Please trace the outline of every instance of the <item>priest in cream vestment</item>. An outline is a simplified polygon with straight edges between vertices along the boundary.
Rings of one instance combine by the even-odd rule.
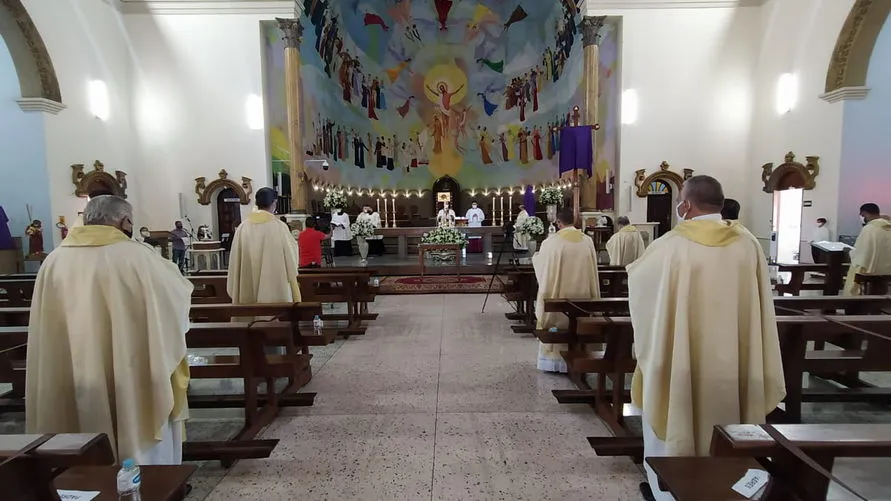
[[[274,215],[277,203],[277,194],[270,188],[263,188],[255,194],[257,209],[237,229],[234,236],[229,262],[227,282],[227,290],[234,304],[278,303],[299,302],[301,297],[297,280],[299,257],[297,244],[287,225]]]
[[[626,216],[622,216],[617,219],[618,231],[607,241],[606,247],[610,260],[610,266],[626,266],[640,257],[643,253],[645,249],[645,244],[642,236],[635,226],[631,225],[629,220]]]
[[[75,227],[41,267],[36,280],[29,322],[26,385],[26,417],[28,433],[107,433],[120,461],[130,457],[140,464],[180,464],[182,457],[182,424],[188,416],[186,393],[189,379],[185,335],[188,330],[192,287],[173,264],[132,238],[132,207],[123,199],[110,195],[92,198],[84,210],[84,226]]]
[[[517,233],[515,230],[514,235],[513,248],[516,250],[528,250],[528,242],[531,237],[522,233]],[[514,223],[514,227],[515,229],[523,222],[530,217],[526,210],[524,205],[520,205],[518,213]]]
[[[543,241],[540,250],[533,256],[532,260],[538,284],[538,291],[535,307],[537,319],[537,328],[547,330],[553,327],[564,329],[568,327],[568,318],[560,313],[544,313],[544,299],[570,298],[585,299],[600,298],[596,251],[592,239],[573,226],[574,215],[571,209],[563,209],[557,216],[558,231]],[[567,345],[540,343],[537,365],[538,369],[547,372],[567,372],[567,367],[559,352],[567,350]]]
[[[881,216],[879,207],[875,204],[870,203],[862,205],[860,213],[861,220],[864,224],[863,228],[854,245],[854,249],[851,253],[851,263],[844,287],[845,293],[849,295],[860,295],[860,286],[854,282],[856,273],[865,273],[881,275],[891,275],[891,222]]]
[[[628,266],[629,301],[634,333],[634,350],[638,365],[632,381],[632,403],[642,409],[644,456],[708,456],[714,424],[761,424],[786,394],[776,320],[766,261],[760,245],[752,234],[736,221],[722,220],[723,192],[717,180],[707,176],[696,176],[685,181],[678,212],[679,224],[670,232],[652,243],[641,258]],[[653,471],[647,466],[649,484],[656,499],[672,499],[671,495],[660,490]]]

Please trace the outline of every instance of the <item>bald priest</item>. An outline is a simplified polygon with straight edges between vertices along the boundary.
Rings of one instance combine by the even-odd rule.
[[[272,303],[285,302],[300,302],[301,296],[297,280],[299,260],[298,246],[287,225],[275,216],[278,197],[273,189],[264,187],[255,194],[257,208],[237,229],[234,235],[227,276],[227,290],[234,304]]]
[[[49,255],[37,274],[29,321],[26,384],[26,419],[28,433],[107,433],[120,461],[130,457],[140,464],[180,464],[182,457],[183,422],[188,416],[186,393],[189,379],[185,335],[188,330],[192,287],[172,262],[162,259],[150,248],[132,239],[132,207],[128,202],[114,195],[92,197],[84,211],[84,225],[72,228],[66,239]]]
[[[632,403],[642,410],[644,456],[708,456],[713,426],[721,424],[761,424],[786,394],[775,313],[766,260],[757,239],[736,221],[723,220],[721,212],[725,200],[720,182],[708,176],[696,176],[685,181],[677,211],[679,223],[674,229],[651,244],[642,257],[627,267],[630,310],[634,333],[634,351],[638,363],[632,382]],[[653,471],[647,466],[649,486],[641,485],[646,498],[650,488],[655,499],[671,500],[671,494],[659,490]]]
[[[622,216],[617,219],[617,225],[618,231],[607,240],[606,247],[610,261],[610,266],[626,266],[633,262],[641,256],[645,249],[645,244],[642,236],[635,226],[631,225],[628,216]]]

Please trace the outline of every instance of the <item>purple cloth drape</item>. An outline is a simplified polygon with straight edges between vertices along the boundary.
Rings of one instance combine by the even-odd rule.
[[[532,216],[535,215],[535,195],[533,190],[533,186],[527,185],[524,193],[523,204],[528,215]]]
[[[0,250],[12,249],[16,248],[15,242],[12,237],[9,228],[8,223],[9,219],[0,205]]]
[[[590,178],[593,172],[593,145],[592,126],[578,126],[574,127],[562,127],[560,135],[559,162],[559,173],[561,174],[575,170],[585,170]]]

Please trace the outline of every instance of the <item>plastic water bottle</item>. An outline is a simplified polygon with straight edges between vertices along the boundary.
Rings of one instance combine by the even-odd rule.
[[[320,336],[322,335],[323,323],[323,322],[319,315],[316,315],[313,320],[313,331],[315,335]]]
[[[141,476],[140,469],[133,459],[126,459],[122,462],[122,466],[117,475],[117,488],[119,501],[141,501],[140,491],[141,483]]]

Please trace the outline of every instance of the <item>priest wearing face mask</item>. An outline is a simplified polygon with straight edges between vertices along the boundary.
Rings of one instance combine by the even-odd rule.
[[[83,225],[71,228],[69,235],[41,266],[35,284],[29,323],[26,381],[26,417],[28,433],[107,433],[119,461],[131,457],[139,464],[180,464],[182,456],[182,424],[188,416],[186,392],[189,380],[185,334],[188,330],[192,285],[169,260],[159,259],[151,249],[132,239],[132,206],[122,198],[107,195],[91,198],[84,211]]]
[[[485,217],[483,210],[479,208],[477,202],[473,200],[472,204],[471,209],[468,210],[465,216],[468,222],[468,227],[481,227]]]
[[[672,456],[708,456],[714,424],[761,424],[786,394],[774,307],[766,260],[757,239],[737,221],[723,220],[721,213],[725,198],[720,183],[710,176],[695,176],[685,181],[677,209],[679,222],[674,229],[653,242],[639,259],[627,266],[630,308],[637,368],[632,381],[632,404],[641,409],[645,457]],[[646,466],[649,483],[640,485],[645,499],[672,500],[670,493],[660,490],[654,472]],[[724,293],[715,294],[718,285]]]
[[[860,295],[860,286],[855,283],[855,274],[860,273],[883,275],[891,275],[891,222],[881,216],[880,208],[875,203],[868,203],[860,206],[860,220],[863,227],[850,254],[851,262],[843,291],[849,295]]]
[[[349,215],[341,208],[336,208],[332,214],[330,223],[332,231],[331,235],[331,239],[333,243],[333,254],[335,257],[342,256],[352,256],[352,236],[350,228],[350,224]]]

